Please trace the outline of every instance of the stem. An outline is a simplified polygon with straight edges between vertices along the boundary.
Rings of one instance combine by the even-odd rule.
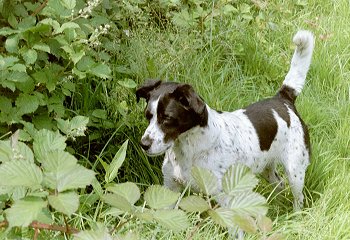
[[[45,8],[48,2],[48,0],[46,0],[36,9],[35,10],[31,15],[31,16],[35,16],[44,8]]]
[[[48,230],[57,231],[69,234],[79,233],[77,232],[81,231],[75,228],[68,228],[67,230],[67,226],[62,226],[54,224],[48,224],[42,223],[35,221],[34,221],[28,226],[37,229],[44,229]],[[3,221],[1,222],[0,223],[0,228],[9,226],[7,221]]]

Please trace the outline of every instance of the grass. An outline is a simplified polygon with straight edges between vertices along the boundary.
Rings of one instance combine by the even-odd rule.
[[[221,110],[232,110],[243,107],[257,100],[274,95],[280,86],[288,69],[293,50],[291,38],[298,29],[309,29],[316,35],[316,45],[310,71],[307,78],[307,83],[296,103],[298,110],[310,129],[312,145],[312,160],[307,172],[305,189],[306,207],[301,213],[292,214],[292,197],[288,189],[279,195],[270,195],[271,187],[264,183],[258,188],[269,199],[270,209],[268,214],[274,221],[274,232],[282,233],[287,239],[350,239],[350,209],[348,181],[350,177],[350,94],[349,67],[350,53],[348,17],[349,2],[344,0],[334,1],[313,1],[300,1],[300,5],[285,1],[269,1],[265,12],[276,25],[276,30],[260,28],[255,23],[242,29],[234,25],[220,28],[209,38],[199,38],[185,32],[176,32],[172,28],[162,32],[157,29],[137,30],[129,41],[129,47],[124,50],[132,70],[141,83],[144,78],[158,78],[191,83],[211,107]],[[195,227],[194,226],[185,233],[175,234],[151,225],[143,225],[136,227],[137,223],[132,223],[129,227],[138,229],[142,234],[142,239],[183,239],[189,236]],[[198,229],[192,239],[223,239],[222,231],[209,222],[204,226]],[[142,104],[137,104],[135,116],[140,122],[133,138],[136,142],[145,126],[142,115]],[[147,161],[141,152],[137,152],[138,161]],[[161,159],[147,159],[159,167]],[[154,167],[148,166],[148,171],[160,172]]]
[[[350,69],[349,65],[350,55],[348,16],[349,2],[344,0],[334,1],[297,1],[299,2],[271,0],[263,11],[265,18],[257,22],[253,19],[251,24],[242,24],[228,16],[222,19],[218,26],[208,35],[201,35],[173,28],[161,29],[156,27],[144,29],[140,28],[133,31],[125,46],[111,58],[123,59],[115,65],[115,81],[97,82],[96,91],[89,87],[91,83],[82,83],[79,98],[73,107],[82,114],[87,114],[95,106],[105,104],[100,108],[105,108],[111,113],[118,113],[121,101],[125,101],[129,109],[126,116],[116,116],[113,120],[118,121],[119,129],[109,129],[104,134],[110,137],[107,142],[101,141],[99,135],[90,146],[81,146],[87,149],[82,155],[82,161],[88,162],[96,152],[93,148],[94,143],[103,151],[96,155],[108,163],[118,149],[115,139],[123,141],[129,138],[129,149],[126,160],[122,167],[122,174],[118,176],[120,182],[130,181],[137,182],[140,186],[161,183],[161,158],[147,158],[140,149],[138,142],[146,125],[143,113],[144,103],[136,103],[134,93],[118,86],[120,64],[124,65],[135,79],[141,84],[145,78],[155,78],[190,83],[212,108],[229,111],[244,107],[253,102],[274,95],[281,85],[289,66],[293,51],[292,36],[299,29],[310,29],[316,37],[316,45],[310,71],[307,78],[307,83],[297,101],[296,105],[302,117],[309,127],[312,145],[312,160],[307,172],[305,191],[305,209],[297,213],[292,212],[292,196],[289,188],[278,194],[270,192],[274,189],[262,180],[257,190],[268,198],[269,206],[268,216],[274,221],[273,233],[282,233],[286,239],[350,239],[350,207],[348,183],[350,176]],[[210,220],[205,221],[201,226],[195,226],[200,217],[194,213],[191,217],[192,226],[184,232],[174,233],[155,224],[145,223],[138,220],[127,222],[121,230],[136,230],[139,234],[139,239],[226,239],[227,234]],[[104,203],[99,202],[98,207],[94,205],[96,199],[90,199],[86,196],[83,200],[80,214],[74,216],[69,220],[71,225],[83,230],[87,223],[94,225],[96,221],[102,221],[108,226],[115,226],[115,218],[103,216]],[[41,239],[65,239],[70,238],[56,233],[42,233]],[[101,167],[97,160],[89,167],[98,172]],[[260,239],[256,236],[248,236],[247,239]],[[62,225],[64,220],[60,218]]]

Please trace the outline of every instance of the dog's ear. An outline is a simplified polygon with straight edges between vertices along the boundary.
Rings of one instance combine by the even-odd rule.
[[[206,124],[207,116],[206,104],[204,102],[197,94],[193,88],[193,87],[187,84],[181,84],[176,88],[172,94],[173,97],[180,102],[181,105],[187,109],[191,109],[192,110],[201,118],[201,122],[200,125],[204,125]]]
[[[148,101],[150,97],[150,92],[159,86],[162,82],[163,81],[157,80],[147,80],[142,86],[136,90],[136,99],[138,103],[141,97],[147,100]]]

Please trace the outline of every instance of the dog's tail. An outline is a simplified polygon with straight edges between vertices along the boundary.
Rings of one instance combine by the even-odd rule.
[[[283,82],[283,86],[278,93],[284,97],[286,97],[293,102],[294,102],[296,98],[301,92],[305,83],[306,76],[310,66],[314,45],[314,38],[312,33],[308,31],[304,30],[299,30],[292,39],[296,47],[294,54],[292,58],[290,69],[286,76]]]

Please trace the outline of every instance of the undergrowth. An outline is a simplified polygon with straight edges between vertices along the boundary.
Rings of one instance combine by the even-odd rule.
[[[311,164],[307,171],[305,189],[305,209],[297,213],[292,212],[292,195],[289,188],[277,194],[272,187],[261,178],[256,190],[267,199],[269,208],[267,215],[273,222],[272,234],[289,239],[350,239],[349,192],[347,181],[349,174],[350,117],[349,46],[348,15],[349,1],[189,1],[182,3],[175,1],[134,1],[114,2],[104,1],[92,14],[93,23],[91,29],[72,25],[58,34],[72,42],[71,35],[75,33],[82,39],[88,39],[99,25],[113,22],[110,32],[100,38],[102,45],[82,48],[75,46],[75,54],[84,51],[94,62],[95,71],[83,67],[90,61],[79,64],[80,58],[67,50],[57,52],[54,60],[65,67],[53,92],[45,79],[36,77],[27,89],[15,81],[14,85],[7,85],[14,79],[4,75],[4,71],[23,73],[23,66],[10,66],[8,70],[0,61],[3,76],[7,79],[0,89],[1,95],[0,131],[4,139],[9,137],[17,128],[21,129],[20,141],[26,141],[31,148],[30,131],[32,122],[36,129],[47,128],[69,135],[68,129],[73,129],[67,120],[79,115],[88,116],[89,120],[85,138],[71,133],[72,138],[67,140],[68,146],[66,150],[76,157],[79,163],[95,172],[97,180],[104,186],[106,167],[112,160],[122,144],[128,139],[128,148],[124,162],[113,182],[135,182],[142,194],[150,184],[162,184],[161,168],[162,158],[147,158],[139,147],[138,142],[147,124],[143,116],[144,105],[135,101],[134,88],[148,78],[153,78],[190,83],[212,108],[229,111],[244,107],[257,100],[274,95],[279,88],[288,70],[293,51],[292,36],[300,29],[306,29],[315,33],[316,45],[306,85],[296,103],[297,108],[310,130],[312,150]],[[62,214],[52,213],[57,224],[66,224],[80,230],[99,229],[104,233],[104,227],[96,227],[97,221],[110,229],[116,227],[119,234],[126,234],[131,230],[140,239],[227,239],[227,231],[212,219],[196,213],[188,215],[189,224],[185,230],[178,232],[168,230],[159,223],[143,221],[138,218],[127,218],[105,215],[106,203],[95,197],[96,186],[73,190],[80,195],[80,208],[67,219]],[[51,64],[42,60],[49,54],[43,45],[32,47],[41,42],[40,38],[30,44],[26,34],[17,46],[26,48],[21,51],[15,48],[14,40],[7,42],[7,27],[15,30],[23,12],[17,10],[13,17],[5,14],[3,10],[2,15],[7,21],[2,30],[0,41],[5,44],[0,50],[2,55],[8,52],[20,59],[18,63],[26,66],[27,74],[31,76]],[[10,119],[5,110],[14,111],[27,103],[19,100],[22,93],[37,96],[39,102],[26,111],[19,112]],[[52,231],[43,231],[38,237],[44,239],[70,239],[70,235]],[[18,228],[9,235],[31,238],[37,234],[30,228]],[[35,29],[31,31],[46,41],[48,37],[55,38],[45,26],[45,33]],[[1,209],[8,209],[13,202],[0,197]],[[28,11],[35,11],[41,4],[26,4]],[[48,17],[48,11],[38,12],[38,21]],[[76,8],[83,9],[84,1],[76,1]],[[260,239],[261,235],[251,234],[246,239]],[[15,4],[5,0],[0,2],[3,9],[6,4]],[[99,66],[102,61],[107,67],[102,72]],[[1,228],[0,237],[8,233]],[[64,23],[62,15],[57,21]],[[82,19],[80,25],[87,24]],[[60,1],[66,3],[75,1]]]

